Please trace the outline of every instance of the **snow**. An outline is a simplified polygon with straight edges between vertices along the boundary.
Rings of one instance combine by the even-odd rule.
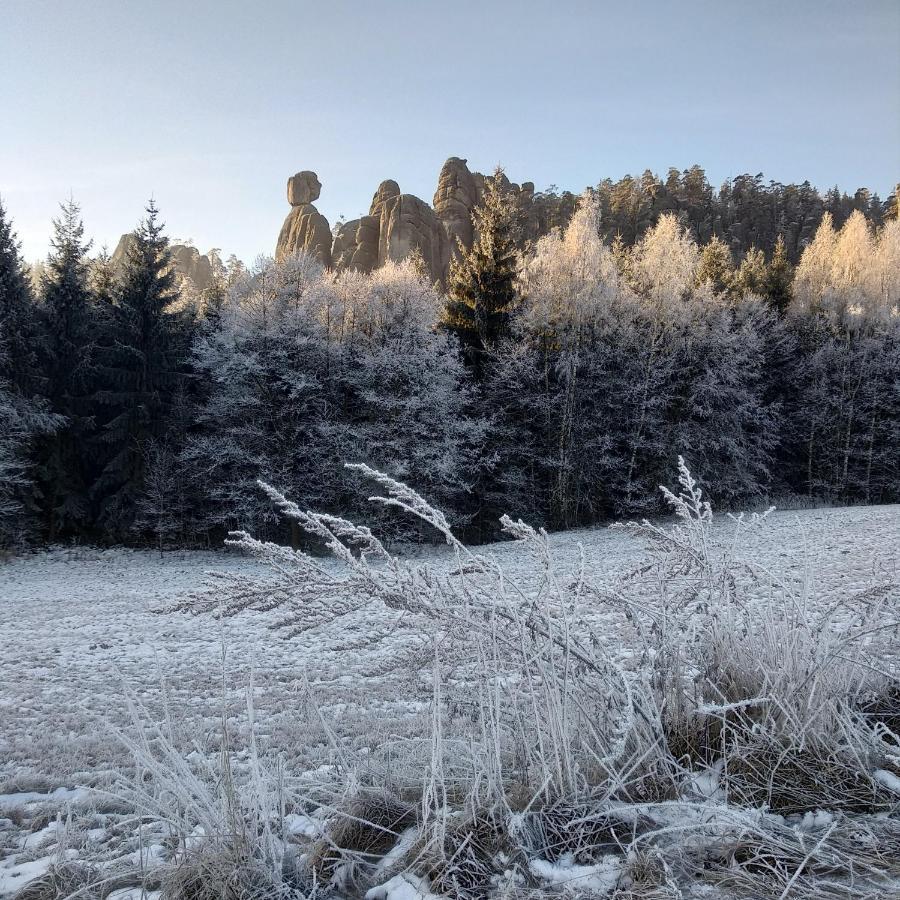
[[[393,877],[382,885],[371,888],[365,893],[365,900],[443,900],[436,895],[429,892],[427,880],[408,873],[404,873]]]
[[[567,892],[580,893],[586,891],[601,893],[608,893],[615,889],[621,874],[622,862],[620,857],[610,855],[604,856],[600,862],[590,865],[577,865],[572,854],[566,854],[553,864],[541,859],[530,860],[529,867],[532,874],[548,883],[563,887]]]
[[[874,776],[876,780],[893,792],[900,795],[900,777],[893,773],[883,769],[879,769],[874,772]]]
[[[48,802],[61,805],[66,802],[76,802],[86,799],[90,792],[83,787],[73,788],[60,787],[48,793],[29,791],[0,794],[0,809],[9,809],[19,806],[32,803]]]
[[[270,737],[296,731],[296,700],[307,678],[324,715],[351,719],[363,709],[388,729],[418,712],[420,703],[387,670],[391,659],[413,641],[400,625],[401,616],[383,608],[363,607],[289,641],[270,631],[271,616],[248,613],[219,626],[184,614],[154,615],[153,609],[203,588],[207,572],[214,570],[267,573],[257,561],[221,553],[173,553],[80,550],[48,552],[12,560],[0,570],[0,743],[0,779],[34,775],[71,786],[71,774],[93,771],[122,759],[123,751],[110,737],[109,725],[128,726],[125,693],[157,715],[162,707],[162,686],[185,731],[203,736],[215,730],[220,697],[223,640],[230,685],[243,690],[253,667],[256,717]],[[747,534],[775,576],[814,580],[821,603],[897,574],[896,546],[900,543],[900,507],[888,506],[775,513],[764,528]],[[578,541],[584,544],[586,568],[611,582],[640,558],[641,546],[626,533],[599,528],[551,535],[550,542],[563,561],[575,565]],[[513,545],[498,544],[488,549],[515,572],[534,564]],[[321,759],[309,758],[303,768],[324,765]]]
[[[103,794],[107,772],[129,766],[130,754],[114,734],[133,728],[127,697],[153,722],[169,721],[179,740],[205,753],[216,746],[221,730],[223,657],[230,732],[241,739],[251,675],[256,732],[262,746],[278,749],[289,776],[328,776],[338,770],[319,716],[357,748],[400,746],[428,732],[428,685],[418,684],[391,665],[417,643],[399,612],[377,603],[365,604],[289,640],[271,630],[272,616],[253,612],[223,621],[155,610],[204,588],[210,570],[267,576],[261,562],[222,552],[167,553],[121,550],[58,549],[12,559],[0,568],[0,850],[0,898],[47,870],[53,859],[58,839],[56,817],[80,812],[91,819],[66,836],[67,846],[102,845],[109,864],[133,860],[140,849],[156,863],[165,858],[160,836],[118,831],[114,799]],[[775,512],[762,528],[747,532],[745,551],[764,563],[771,580],[813,585],[810,596],[823,605],[898,576],[900,505]],[[612,584],[641,560],[644,548],[626,531],[592,528],[549,536],[561,570],[577,570],[581,544],[586,568],[594,578]],[[533,873],[551,882],[606,892],[620,873],[604,860],[584,866],[535,860]],[[536,562],[509,542],[479,549],[524,582]],[[369,895],[394,900],[429,896],[427,883],[396,875]],[[322,825],[306,811],[288,811],[287,828],[299,841],[313,837]],[[631,650],[620,637],[627,624],[606,608],[605,631],[623,660]],[[692,785],[699,800],[720,796],[717,770],[696,775]],[[415,553],[449,570],[457,561],[445,548],[425,548]],[[875,775],[887,789],[900,793],[900,777],[882,768]],[[815,812],[800,825],[805,830],[824,827]],[[729,706],[704,710],[717,716]]]
[[[321,833],[322,827],[321,823],[306,815],[292,813],[285,816],[284,825],[287,832],[293,835],[299,835],[309,838],[313,838],[317,836]]]
[[[159,900],[162,896],[161,891],[146,891],[139,888],[123,888],[108,894],[106,900]]]

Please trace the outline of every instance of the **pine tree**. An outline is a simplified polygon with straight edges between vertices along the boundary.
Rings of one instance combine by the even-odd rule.
[[[189,319],[168,308],[177,298],[166,238],[156,205],[151,201],[127,254],[115,305],[110,309],[110,324],[101,349],[98,400],[109,411],[100,438],[106,450],[105,467],[96,484],[101,523],[110,537],[122,539],[132,530],[140,497],[145,496],[145,453],[150,441],[165,439],[174,395],[184,377],[189,335]]]
[[[478,384],[484,381],[486,357],[508,331],[510,318],[517,301],[515,282],[518,260],[516,245],[516,210],[503,186],[503,171],[498,167],[493,176],[486,179],[484,196],[473,213],[476,237],[471,249],[460,248],[459,257],[451,263],[445,319],[446,326],[457,334]]]
[[[885,202],[885,210],[883,216],[884,220],[896,220],[900,219],[900,182],[895,187],[892,193]]]
[[[90,520],[89,490],[93,455],[89,446],[93,428],[91,392],[93,387],[94,345],[96,333],[96,320],[88,284],[90,265],[86,255],[90,244],[84,240],[84,230],[78,205],[71,199],[61,206],[61,217],[55,220],[51,250],[41,283],[42,314],[46,323],[46,337],[41,354],[41,365],[45,381],[45,396],[53,413],[65,416],[66,425],[58,429],[37,447],[37,477],[41,486],[43,517],[47,536],[52,542],[63,535],[84,535]]]

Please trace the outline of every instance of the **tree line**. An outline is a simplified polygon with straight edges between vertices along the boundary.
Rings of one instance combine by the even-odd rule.
[[[256,480],[272,483],[301,505],[350,519],[373,516],[364,489],[342,464],[363,461],[406,482],[431,500],[472,540],[490,540],[502,512],[554,529],[660,511],[658,488],[682,453],[714,502],[729,507],[787,494],[833,502],[886,502],[900,499],[900,224],[890,207],[876,220],[857,207],[839,221],[826,210],[794,263],[784,233],[741,254],[714,230],[701,243],[689,218],[671,211],[631,234],[611,233],[603,188],[584,193],[567,223],[522,250],[523,222],[497,171],[475,213],[476,239],[471,249],[457,248],[446,290],[429,282],[417,257],[365,274],[349,271],[336,276],[302,253],[279,264],[263,258],[250,270],[220,267],[204,297],[187,297],[175,280],[158,211],[151,202],[120,269],[102,254],[93,260],[76,203],[63,204],[47,262],[36,285],[29,279],[7,212],[0,206],[0,524],[4,541],[156,542],[160,547],[214,544],[230,528],[245,528],[279,541],[300,540],[278,517]],[[417,538],[406,520],[387,507],[377,512],[377,525],[390,537]]]
[[[602,234],[609,243],[619,238],[627,247],[638,241],[664,215],[676,215],[694,239],[702,245],[714,237],[724,242],[737,260],[753,248],[770,256],[780,239],[790,262],[796,264],[826,213],[831,216],[833,226],[840,228],[854,212],[861,212],[875,228],[896,214],[899,185],[886,200],[863,186],[850,195],[834,187],[822,193],[808,182],[789,184],[765,180],[762,174],[742,174],[727,180],[716,190],[710,183],[702,166],[696,165],[682,171],[671,167],[664,177],[647,170],[640,176],[627,175],[617,181],[605,178],[593,191],[600,206]],[[552,189],[535,196],[536,215],[544,231],[553,225],[564,225],[575,208],[577,196]]]

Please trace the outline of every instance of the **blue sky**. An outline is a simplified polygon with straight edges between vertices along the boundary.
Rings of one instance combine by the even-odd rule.
[[[721,0],[706,2],[543,2],[334,0],[257,2],[145,0],[0,0],[0,190],[30,260],[44,256],[58,202],[73,193],[96,245],[110,245],[137,223],[148,197],[155,196],[172,235],[248,259],[271,252],[287,207],[285,178],[299,169],[314,169],[324,185],[318,208],[330,219],[364,213],[379,182],[389,177],[430,202],[443,159],[456,154],[484,172],[501,162],[512,180],[577,190],[608,176],[702,164],[715,186],[728,176],[757,171],[782,182],[807,179],[823,188],[836,184],[851,192],[863,184],[886,196],[900,177],[900,8],[899,0]]]

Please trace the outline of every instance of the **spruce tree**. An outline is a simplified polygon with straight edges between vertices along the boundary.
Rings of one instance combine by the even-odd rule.
[[[734,266],[730,248],[719,238],[714,235],[702,249],[696,279],[698,285],[709,282],[713,290],[719,294],[725,293],[730,290],[734,276]]]
[[[478,384],[484,381],[486,356],[507,333],[511,314],[516,306],[517,294],[515,286],[518,257],[516,245],[516,210],[507,192],[503,190],[503,171],[498,167],[494,174],[486,179],[484,196],[473,212],[476,237],[470,250],[460,246],[460,256],[451,263],[445,319],[446,326],[457,334]]]
[[[764,252],[756,247],[751,247],[746,253],[734,278],[734,284],[737,295],[742,297],[748,294],[762,295],[765,291],[767,270]]]
[[[90,262],[87,257],[90,243],[85,241],[79,206],[71,199],[61,206],[61,217],[55,220],[50,253],[41,282],[41,310],[46,326],[46,338],[41,351],[41,366],[44,377],[45,395],[51,411],[65,417],[66,424],[42,442],[38,449],[37,477],[41,486],[44,525],[48,539],[53,541],[62,536],[84,536],[90,523],[89,490],[92,472],[92,402],[94,354],[96,323],[89,285]]]
[[[782,316],[786,312],[791,301],[792,297],[793,267],[788,259],[783,238],[780,234],[777,239],[772,258],[767,266],[764,287],[764,295],[770,306]]]
[[[105,465],[95,488],[100,504],[100,519],[108,537],[121,540],[128,536],[134,526],[140,498],[146,496],[146,451],[151,442],[165,439],[173,400],[184,377],[190,324],[183,314],[168,309],[177,296],[166,236],[155,204],[151,201],[128,252],[101,353],[99,377],[102,386],[96,396],[108,411],[100,438],[105,450]]]
[[[33,301],[30,280],[26,267],[21,257],[19,243],[0,198],[0,337],[3,353],[0,365],[0,380],[7,382],[10,390],[22,397],[30,398],[39,394],[40,382],[36,352],[42,337]]]

